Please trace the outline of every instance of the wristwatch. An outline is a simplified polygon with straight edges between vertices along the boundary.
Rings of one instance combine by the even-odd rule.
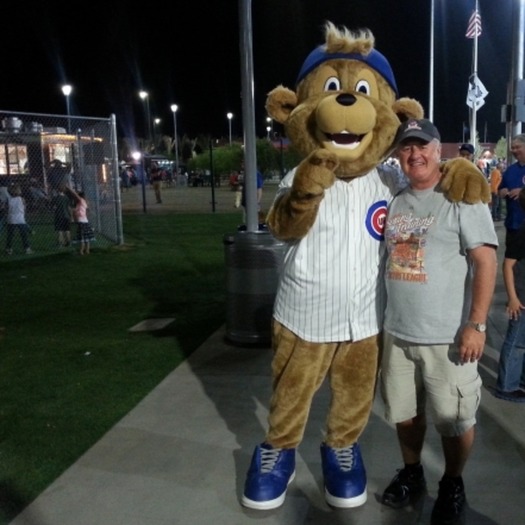
[[[482,323],[476,323],[472,321],[469,320],[465,323],[469,326],[473,328],[477,331],[482,333],[486,331],[486,324]]]

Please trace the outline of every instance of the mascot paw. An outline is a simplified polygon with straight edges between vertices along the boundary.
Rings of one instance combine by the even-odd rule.
[[[336,155],[328,151],[319,149],[313,152],[298,166],[293,184],[293,190],[297,197],[304,197],[309,198],[323,195],[325,190],[332,186],[336,180],[334,172],[338,165],[338,159]]]
[[[453,202],[464,202],[470,204],[481,202],[486,203],[490,202],[491,198],[490,187],[485,177],[477,167],[469,160],[462,158],[458,158],[444,162],[441,166],[441,171],[442,175],[441,186],[447,199]]]
[[[323,149],[318,149],[311,154],[308,158],[308,162],[314,166],[319,166],[325,168],[333,173],[339,164],[338,158],[336,154]]]

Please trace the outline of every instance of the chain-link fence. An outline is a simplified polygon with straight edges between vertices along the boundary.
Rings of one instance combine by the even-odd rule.
[[[58,196],[65,185],[71,188],[78,194],[82,192],[88,204],[88,219],[94,231],[92,248],[105,247],[123,242],[118,159],[115,116],[105,119],[85,117],[24,113],[0,110],[0,250],[1,258],[37,254],[49,254],[67,250],[74,250],[77,242],[77,226],[73,210],[75,199],[74,193],[65,191],[69,198],[68,206],[62,207],[70,216],[69,229],[58,219]],[[13,209],[8,218],[8,204],[17,193],[21,193],[25,209],[25,220],[27,227],[9,225],[13,222]]]

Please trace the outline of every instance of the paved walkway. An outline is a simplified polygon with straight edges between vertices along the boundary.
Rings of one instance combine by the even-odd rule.
[[[274,511],[258,512],[242,508],[239,502],[245,475],[254,446],[264,435],[270,391],[270,352],[268,348],[245,348],[229,345],[224,342],[224,328],[219,330],[120,421],[13,521],[10,525],[241,525],[245,524],[382,525],[428,524],[442,468],[439,438],[431,426],[423,453],[429,492],[416,506],[394,511],[382,506],[377,499],[400,463],[394,430],[383,419],[381,401],[376,400],[369,424],[361,440],[368,477],[368,501],[364,506],[350,510],[333,510],[324,502],[319,450],[328,400],[328,391],[325,385],[315,399],[305,437],[298,453],[297,476],[282,507]],[[523,496],[525,492],[525,405],[506,402],[493,397],[488,390],[494,385],[498,351],[506,328],[504,288],[499,281],[489,321],[487,350],[480,367],[484,382],[475,446],[464,476],[469,504],[466,523],[473,525],[517,525],[525,522]],[[500,241],[503,237],[503,227],[498,223]]]

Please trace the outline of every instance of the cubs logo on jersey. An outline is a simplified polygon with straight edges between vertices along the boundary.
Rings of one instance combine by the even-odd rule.
[[[365,223],[366,229],[373,238],[379,241],[384,241],[384,232],[387,210],[387,201],[382,200],[373,204],[368,210]]]

